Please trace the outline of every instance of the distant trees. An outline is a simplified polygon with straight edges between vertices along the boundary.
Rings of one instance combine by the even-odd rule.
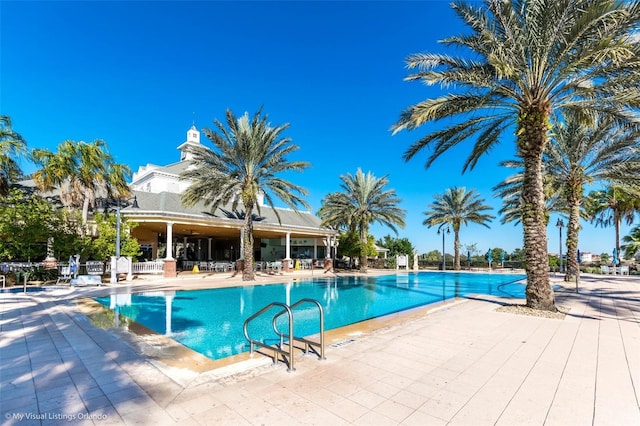
[[[14,188],[9,191],[7,195],[0,200],[0,260],[38,261],[44,259],[47,254],[47,242],[53,244],[50,248],[57,257],[64,258],[76,253],[84,253],[90,241],[84,234],[78,233],[77,226],[79,219],[74,213],[61,210],[38,195],[33,193],[28,193]]]
[[[69,208],[81,208],[82,214],[82,224],[87,225],[89,207],[96,207],[96,200],[100,197],[115,200],[126,197],[131,193],[126,181],[131,175],[131,171],[128,166],[116,163],[109,152],[105,141],[97,139],[90,143],[67,140],[59,144],[55,153],[46,149],[34,149],[32,153],[33,161],[41,168],[33,174],[33,178],[40,190],[45,192],[56,190],[60,190],[60,202]]]
[[[393,257],[400,254],[412,256],[414,252],[415,248],[414,247],[408,238],[402,238],[392,237],[391,235],[387,235],[382,238],[376,241],[376,245],[384,248],[389,249],[388,256]]]
[[[19,157],[26,155],[26,142],[22,136],[13,130],[10,117],[5,115],[0,115],[0,196],[6,196],[9,192],[10,184],[16,181],[20,176],[22,172],[17,161]]]
[[[640,198],[637,193],[637,189],[634,189],[622,186],[611,186],[603,190],[593,191],[588,194],[585,202],[585,206],[587,214],[591,220],[596,226],[607,227],[613,227],[615,230],[615,239],[614,246],[620,254],[620,242],[620,229],[623,219],[628,225],[632,224],[635,214],[640,211]]]
[[[446,225],[450,225],[454,234],[454,270],[460,270],[460,245],[459,234],[461,226],[471,223],[475,223],[489,228],[488,222],[496,217],[483,212],[493,209],[484,203],[484,199],[480,198],[479,194],[474,190],[467,191],[464,187],[461,188],[455,187],[446,190],[444,194],[438,194],[434,197],[434,201],[423,214],[427,216],[422,224],[430,227],[440,225],[441,228]]]
[[[387,226],[397,233],[396,226],[404,227],[405,211],[398,207],[400,200],[396,195],[395,190],[387,189],[388,181],[387,177],[377,178],[369,172],[365,175],[359,167],[354,175],[348,174],[340,176],[342,191],[328,194],[323,200],[321,207],[318,212],[324,226],[334,227],[335,229],[344,228],[352,231],[357,230],[360,238],[361,248],[359,259],[360,272],[367,272],[367,246],[369,226],[376,222]]]

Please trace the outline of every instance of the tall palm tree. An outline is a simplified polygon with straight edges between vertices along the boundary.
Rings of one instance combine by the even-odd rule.
[[[522,216],[528,280],[526,289],[527,305],[533,308],[555,311],[554,295],[549,282],[545,205],[542,174],[542,157],[549,140],[550,118],[552,111],[576,110],[586,122],[597,110],[623,121],[637,119],[632,111],[640,105],[640,46],[634,33],[640,20],[640,6],[637,0],[613,2],[609,0],[485,0],[483,6],[457,1],[452,6],[457,14],[468,26],[468,33],[443,40],[445,44],[463,48],[472,55],[456,57],[444,54],[419,53],[407,57],[408,68],[417,71],[406,79],[451,88],[452,92],[442,97],[426,100],[408,108],[392,128],[395,134],[404,129],[413,130],[430,121],[447,121],[444,128],[432,131],[409,147],[403,158],[408,161],[425,148],[432,149],[425,166],[429,166],[446,151],[462,142],[475,138],[475,142],[462,170],[474,167],[480,157],[495,148],[503,134],[514,134],[518,157],[523,161]]]
[[[640,151],[637,144],[640,134],[640,130],[618,125],[607,117],[596,121],[596,127],[587,127],[580,122],[578,117],[568,114],[565,122],[556,124],[553,136],[544,156],[545,168],[562,195],[569,217],[567,227],[567,270],[564,281],[574,281],[579,269],[577,257],[580,222],[581,216],[586,216],[582,208],[584,197],[584,187],[595,182],[608,182],[623,185],[640,185]]]
[[[508,160],[500,163],[501,166],[509,168],[520,169],[518,172],[510,176],[492,188],[496,197],[503,200],[502,208],[498,212],[501,216],[501,223],[505,224],[513,222],[515,226],[522,223],[523,205],[521,196],[523,189],[524,173],[523,175],[524,162],[516,160]],[[543,163],[542,173],[543,175],[543,189],[545,201],[544,213],[545,225],[548,224],[551,213],[555,211],[565,211],[562,197],[558,188],[552,177]]]
[[[597,226],[606,227],[613,226],[615,230],[615,247],[618,253],[620,253],[620,229],[623,219],[628,225],[632,224],[636,213],[640,211],[640,195],[637,188],[617,186],[613,185],[604,190],[593,191],[588,194],[585,203],[586,210],[592,222]]]
[[[422,213],[428,217],[423,221],[423,225],[430,227],[438,225],[451,225],[454,233],[454,270],[460,270],[460,245],[459,234],[461,225],[467,225],[470,223],[476,223],[489,228],[488,222],[496,217],[483,212],[493,208],[486,205],[477,192],[473,189],[468,191],[463,186],[462,188],[454,187],[446,190],[444,194],[439,194],[434,197],[434,202],[429,205],[429,210]]]
[[[254,208],[259,214],[261,206],[257,198],[263,193],[265,202],[270,206],[274,207],[272,194],[296,211],[299,206],[309,207],[301,197],[307,194],[305,189],[279,177],[281,173],[304,170],[310,164],[300,161],[290,161],[287,156],[300,148],[291,143],[291,138],[281,136],[290,124],[273,127],[268,123],[266,114],[262,116],[261,107],[250,120],[247,112],[238,119],[231,110],[226,110],[226,126],[215,118],[214,123],[217,129],[202,129],[214,146],[214,150],[204,146],[192,146],[193,165],[181,174],[181,178],[193,182],[182,195],[183,204],[192,205],[202,201],[214,211],[220,206],[231,202],[232,211],[237,211],[241,202],[243,207],[243,252],[244,266],[242,276],[245,281],[255,279],[253,264],[253,222]],[[278,211],[274,208],[274,212],[280,222]]]
[[[21,175],[21,170],[16,160],[21,156],[26,154],[26,142],[23,137],[12,129],[11,120],[9,116],[4,115],[0,115],[0,196],[7,196],[9,193],[9,185]]]
[[[105,141],[97,139],[93,143],[69,141],[64,141],[58,145],[57,153],[44,149],[34,149],[32,155],[34,162],[42,167],[34,173],[33,177],[40,190],[45,191],[59,189],[62,203],[69,208],[82,208],[82,223],[86,225],[89,207],[95,207],[97,197],[102,196],[113,199],[120,199],[128,196],[131,192],[125,180],[131,176],[131,171],[128,166],[116,163],[109,152]]]
[[[338,228],[345,227],[358,230],[360,238],[360,253],[359,260],[360,272],[367,273],[367,241],[369,233],[369,226],[376,222],[387,226],[397,234],[396,225],[404,228],[406,212],[397,206],[401,200],[397,198],[395,190],[385,188],[389,182],[386,175],[377,179],[370,171],[365,175],[359,167],[354,175],[348,174],[340,176],[342,192],[329,193],[323,200],[318,213],[322,221],[322,225]]]

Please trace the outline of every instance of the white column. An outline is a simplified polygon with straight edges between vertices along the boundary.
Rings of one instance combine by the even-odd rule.
[[[290,232],[287,232],[285,238],[285,259],[290,259]]]
[[[209,237],[208,240],[208,261],[212,261],[212,237]]]
[[[197,242],[197,259],[198,261],[202,260],[201,255],[202,250],[201,243],[201,239],[198,239]]]
[[[317,240],[318,239],[314,238],[313,253],[313,259],[317,259]]]
[[[167,222],[166,243],[166,254],[165,259],[170,260],[174,259],[173,258],[172,254],[173,248],[173,240],[172,229],[173,223],[171,222]]]

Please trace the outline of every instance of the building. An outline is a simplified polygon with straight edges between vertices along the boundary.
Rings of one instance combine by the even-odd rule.
[[[184,261],[235,261],[242,256],[241,232],[243,225],[243,211],[233,211],[229,208],[219,208],[213,212],[202,203],[192,207],[185,207],[181,201],[181,195],[191,183],[179,179],[180,174],[192,164],[188,147],[200,144],[200,132],[193,125],[187,132],[186,141],[177,147],[180,153],[180,161],[164,166],[148,164],[140,167],[133,175],[130,185],[135,202],[121,209],[121,214],[128,220],[139,224],[132,232],[141,245],[144,259],[149,260],[161,259],[165,261],[165,275],[172,275],[171,269],[179,268]],[[331,247],[335,246],[336,236],[335,230],[320,227],[320,219],[310,212],[296,212],[287,208],[276,208],[281,220],[280,224],[274,210],[259,200],[259,208],[254,213],[254,258],[258,261],[288,260],[297,258],[320,259],[331,257]],[[290,262],[284,262],[285,271]]]

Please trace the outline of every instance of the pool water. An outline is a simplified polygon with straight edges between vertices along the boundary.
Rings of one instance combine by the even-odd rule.
[[[276,301],[290,305],[304,298],[317,299],[323,307],[326,331],[385,315],[457,297],[466,297],[472,294],[484,294],[515,298],[525,298],[525,285],[519,283],[526,275],[419,272],[411,272],[375,277],[334,277],[301,279],[285,284],[256,285],[206,290],[120,294],[95,300],[115,311],[115,318],[126,317],[159,333],[167,335],[186,346],[212,359],[218,359],[248,351],[249,347],[243,333],[243,324],[246,319],[270,303]],[[318,310],[314,304],[303,304],[294,310],[295,336],[314,335],[319,329]],[[273,331],[271,320],[283,308],[275,307],[251,323],[249,333],[252,338],[274,344],[278,339]],[[277,322],[279,330],[288,330],[288,315],[281,315]]]

